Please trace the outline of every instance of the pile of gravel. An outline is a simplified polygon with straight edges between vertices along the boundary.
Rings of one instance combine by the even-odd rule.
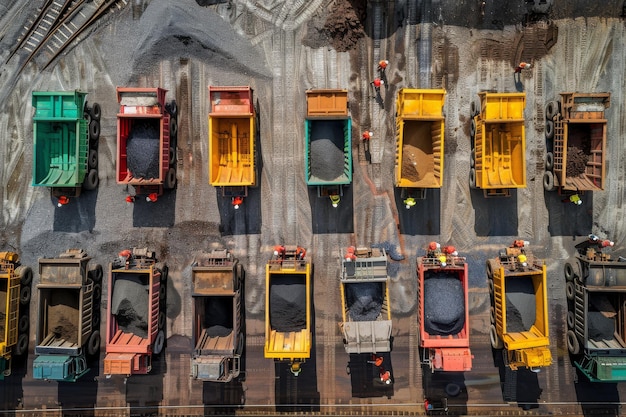
[[[148,338],[148,311],[149,287],[146,282],[142,282],[141,274],[122,273],[124,274],[119,274],[114,284],[111,306],[111,313],[116,316],[117,323],[121,330],[126,333],[132,333],[143,338]]]
[[[424,328],[427,333],[431,335],[453,335],[458,333],[462,330],[465,323],[465,315],[464,294],[463,287],[460,280],[453,274],[444,272],[440,273],[426,272],[424,279]]]
[[[284,275],[273,275],[270,282],[269,297],[269,307],[270,327],[278,332],[289,332],[300,331],[306,327],[306,287],[303,274],[292,275],[286,274]]]
[[[349,316],[352,321],[376,321],[381,313],[384,294],[383,293],[383,283],[379,282],[366,282],[362,283],[346,283],[344,287]]]
[[[310,159],[311,177],[321,180],[328,181],[334,181],[338,179],[343,175],[344,161],[344,122],[341,120],[317,120],[311,121],[310,140]]]
[[[589,339],[597,342],[604,340],[614,340],[615,325],[615,321],[614,317],[607,317],[603,312],[595,311],[588,311],[588,335]]]
[[[127,142],[127,163],[128,169],[135,178],[141,178],[150,179],[159,177],[160,147],[160,140],[159,121],[155,119],[152,121],[139,121],[133,124]]]
[[[567,153],[566,175],[569,177],[575,177],[585,173],[586,166],[590,157],[583,150],[576,147],[568,147]]]
[[[229,335],[233,329],[233,324],[232,297],[207,297],[205,305],[204,313],[203,328],[207,329],[207,332],[210,337],[224,337]]]
[[[536,306],[533,282],[530,277],[514,277],[507,279],[505,288],[506,308],[506,330],[508,333],[528,331],[535,322],[536,318]]]

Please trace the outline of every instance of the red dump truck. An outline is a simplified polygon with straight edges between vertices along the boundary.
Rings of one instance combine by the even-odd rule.
[[[115,374],[129,376],[135,374],[148,374],[152,367],[152,354],[159,355],[165,346],[165,322],[167,267],[164,263],[158,263],[154,253],[145,248],[138,249],[120,251],[119,257],[111,264],[108,283],[108,295],[107,308],[108,314],[106,338],[106,356],[104,362],[104,375],[109,376]]]
[[[472,366],[472,356],[469,345],[468,266],[464,257],[460,257],[454,247],[450,246],[441,247],[438,243],[431,242],[427,248],[426,255],[417,259],[419,318],[419,346],[421,350],[421,362],[430,366],[431,371],[470,371]]]
[[[165,98],[167,90],[160,88],[141,88],[117,87],[117,99],[120,105],[120,109],[117,115],[117,140],[116,179],[118,184],[130,185],[134,187],[136,195],[147,195],[151,197],[148,201],[155,201],[156,197],[162,195],[164,189],[174,189],[177,181],[176,174],[177,105],[175,101],[166,103]]]

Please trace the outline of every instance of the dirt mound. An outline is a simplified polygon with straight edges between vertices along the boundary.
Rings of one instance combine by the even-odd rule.
[[[576,147],[568,147],[567,153],[566,175],[569,177],[575,177],[585,173],[585,169],[589,159],[589,155],[584,152],[583,150]]]
[[[365,36],[364,27],[362,23],[366,17],[366,2],[355,0],[339,0],[330,4],[330,7],[322,7],[324,15],[315,16],[309,26],[307,35],[303,40],[304,45],[314,48],[318,48],[330,45],[339,52],[344,52],[353,49],[359,40]]]
[[[428,173],[432,173],[434,170],[434,161],[432,155],[428,154],[418,147],[407,144],[403,145],[402,169],[401,176],[413,182],[417,182],[423,180]]]

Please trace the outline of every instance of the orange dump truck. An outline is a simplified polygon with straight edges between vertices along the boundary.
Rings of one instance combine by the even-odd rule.
[[[152,354],[159,355],[165,346],[165,321],[167,267],[162,263],[157,263],[154,252],[137,248],[121,251],[118,259],[111,264],[108,283],[106,356],[104,362],[104,375],[109,376],[115,374],[129,376],[135,374],[148,374],[152,367]]]
[[[417,259],[419,316],[419,345],[422,351],[421,358],[422,362],[430,366],[431,371],[470,371],[472,366],[472,356],[469,345],[468,266],[464,257],[460,257],[454,248],[450,246],[442,247],[434,242],[429,245],[426,255]]]

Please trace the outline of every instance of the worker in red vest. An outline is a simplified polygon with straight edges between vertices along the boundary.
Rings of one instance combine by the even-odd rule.
[[[532,65],[530,63],[522,62],[516,67],[514,73],[522,73],[520,72],[524,69],[530,69]]]
[[[234,208],[235,209],[239,209],[240,206],[243,202],[243,198],[240,196],[236,196],[232,198],[232,204]]]
[[[60,196],[58,199],[57,207],[61,207],[69,203],[70,200],[69,199],[67,196]]]
[[[373,132],[369,131],[365,131],[362,135],[362,139],[364,143],[367,142],[371,141],[370,140],[373,136]]]
[[[146,201],[149,202],[153,203],[157,201],[158,197],[157,193],[151,193],[146,197]]]
[[[380,89],[381,85],[384,85],[384,81],[379,78],[375,78],[371,83],[373,86],[375,90],[376,94],[380,94]]]
[[[303,248],[299,246],[297,246],[296,251],[296,259],[300,260],[304,260],[306,255],[306,250]]]
[[[283,258],[285,254],[285,250],[286,250],[284,245],[278,245],[274,246],[274,256],[276,256],[282,258]]]

